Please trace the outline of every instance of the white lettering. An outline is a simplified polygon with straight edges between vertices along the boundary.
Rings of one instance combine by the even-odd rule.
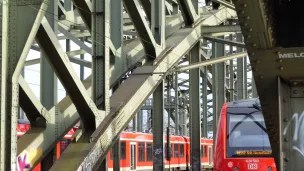
[[[286,53],[280,54],[282,53],[277,54],[279,55],[279,58],[295,58],[304,57],[304,52],[300,52],[302,53]]]

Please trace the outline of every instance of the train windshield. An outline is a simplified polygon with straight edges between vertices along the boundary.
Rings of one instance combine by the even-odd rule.
[[[265,124],[263,116],[261,110],[254,108],[227,108],[227,152],[226,154],[228,158],[231,157],[271,157],[271,148],[269,138],[267,133]]]

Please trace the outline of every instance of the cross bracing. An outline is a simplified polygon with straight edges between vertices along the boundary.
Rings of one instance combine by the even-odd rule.
[[[124,8],[121,1],[115,0],[92,1],[74,0],[73,3],[69,1],[61,2],[49,1],[26,2],[20,1],[3,3],[2,24],[2,63],[1,160],[1,170],[16,169],[17,156],[21,156],[31,151],[38,150],[37,155],[29,160],[32,167],[47,157],[54,146],[63,135],[81,119],[82,123],[82,135],[78,142],[69,146],[60,159],[50,166],[43,166],[56,170],[60,169],[69,170],[98,168],[101,160],[105,158],[106,152],[111,148],[113,143],[139,110],[151,94],[161,82],[165,82],[168,75],[173,76],[172,68],[185,61],[193,62],[195,56],[200,56],[197,62],[226,55],[225,48],[219,46],[225,45],[244,48],[244,44],[234,34],[240,34],[240,27],[234,23],[230,25],[230,20],[236,18],[236,12],[230,7],[221,6],[217,9],[202,4],[196,0],[181,2],[160,0],[151,4],[139,0],[124,1]],[[221,104],[215,107],[212,93],[222,85],[223,89],[222,94],[228,95],[226,99],[244,98],[251,90],[247,90],[247,83],[241,88],[235,85],[244,85],[244,68],[247,74],[247,62],[239,65],[240,61],[233,60],[223,63],[225,67],[221,67],[217,64],[189,72],[192,76],[198,71],[198,76],[207,79],[198,84],[197,90],[204,92],[197,97],[207,98],[208,104],[200,105],[203,116],[208,116],[208,126],[212,123],[214,109],[219,110]],[[179,76],[188,72],[178,74],[177,88],[171,79],[171,90],[181,94],[182,103],[177,108],[174,100],[178,97],[173,96],[167,108],[171,109],[171,102],[173,102],[174,110],[186,109],[182,112],[188,117],[194,98],[188,94],[193,93],[187,76],[180,80]],[[39,100],[25,79],[29,75],[25,72],[25,78],[19,76],[24,66],[30,66],[40,63],[41,95]],[[18,105],[22,108],[31,124],[31,130],[17,141],[13,137],[17,134],[14,130],[17,117]],[[49,85],[56,85],[57,77],[68,95],[57,103],[56,86],[52,88],[51,95],[45,96]],[[79,65],[82,70],[89,69],[90,75],[85,78],[76,72],[72,63]],[[220,75],[226,81],[225,85],[214,79],[219,76],[214,74],[222,69],[227,70],[227,75]],[[40,58],[26,60],[30,49],[42,54]],[[97,153],[96,161],[90,161],[91,168],[87,168],[90,156]],[[184,126],[192,127],[191,121],[187,117],[184,121]],[[178,135],[188,132],[181,126]],[[223,49],[220,53],[214,51],[216,45]],[[231,35],[231,40],[226,40],[222,35]],[[207,41],[210,46],[199,46]],[[228,53],[232,54],[235,48],[231,48]],[[72,50],[71,43],[78,48]],[[193,50],[193,46],[198,47],[198,51]],[[66,43],[63,49],[62,40]],[[99,4],[103,9],[96,8]],[[164,93],[169,89],[165,86]],[[179,119],[175,116],[174,123]],[[114,7],[120,10],[113,11]],[[239,72],[240,65],[243,71]],[[112,89],[112,95],[108,92]],[[26,24],[22,25],[27,18]]]

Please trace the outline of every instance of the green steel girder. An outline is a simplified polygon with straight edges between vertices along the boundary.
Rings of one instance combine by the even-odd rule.
[[[96,162],[100,161],[105,157],[106,153],[111,147],[114,140],[118,138],[120,133],[133,117],[136,112],[141,106],[141,105],[145,100],[153,91],[163,77],[164,75],[155,74],[151,75],[146,73],[161,72],[165,73],[178,62],[181,57],[198,41],[201,35],[200,30],[201,26],[200,25],[192,28],[181,29],[167,39],[166,43],[168,48],[174,44],[172,51],[169,51],[166,55],[161,57],[161,58],[156,66],[145,65],[136,69],[130,77],[126,79],[122,85],[117,89],[111,97],[110,103],[112,108],[105,122],[100,125],[92,136],[92,140],[91,143],[81,143],[73,144],[63,153],[61,157],[50,170],[58,170],[58,168],[65,169],[65,170],[85,169],[90,164],[94,169]],[[219,17],[224,20],[232,15],[227,14]],[[89,160],[94,155],[96,160]],[[222,8],[218,13],[223,13]],[[180,42],[177,45],[176,42]]]
[[[165,75],[153,74],[152,76],[143,74],[140,73],[166,72],[176,63],[177,63],[182,56],[197,42],[200,36],[200,25],[194,28],[181,29],[167,40],[167,46],[171,46],[176,42],[180,42],[179,44],[175,45],[174,50],[168,53],[161,61],[167,61],[165,62],[161,62],[156,66],[149,66],[149,65],[138,67],[128,79],[124,83],[111,97],[111,105],[112,109],[109,114],[109,118],[105,120],[108,121],[100,125],[92,136],[92,143],[72,144],[70,147],[55,164],[50,170],[58,170],[58,168],[68,170],[87,169],[88,162],[93,169],[96,163],[96,162],[103,159],[112,145],[112,142],[117,139],[120,133],[124,129],[127,124],[133,117],[136,112],[141,106],[141,105],[152,92]],[[96,156],[96,160],[90,160],[92,155]],[[77,154],[73,153],[77,149]],[[73,157],[69,156],[73,154]]]
[[[36,36],[36,40],[44,53],[44,54],[50,63],[56,74],[70,96],[71,99],[75,105],[86,128],[93,129],[95,128],[95,124],[98,125],[102,121],[105,116],[104,111],[100,111],[94,104],[91,98],[87,93],[85,88],[73,69],[71,64],[67,56],[64,52],[59,43],[54,32],[52,30],[47,20],[43,19],[40,27],[38,31]]]
[[[1,91],[1,155],[0,157],[1,161],[0,170],[17,170],[17,128],[17,121],[19,106],[19,101],[18,97],[19,93],[19,87],[18,80],[26,57],[34,41],[34,38],[42,18],[48,6],[48,2],[44,1],[33,1],[29,2],[13,1],[5,1],[2,5],[2,54]],[[35,10],[30,10],[23,4],[28,5],[41,10],[39,12]],[[25,21],[23,17],[28,18]],[[18,30],[21,28],[22,31]]]
[[[180,9],[186,25],[190,25],[190,26],[196,22],[199,17],[197,9],[196,10],[198,3],[194,8],[194,4],[192,4],[192,0],[177,0]]]
[[[69,96],[68,96],[61,100],[57,106],[52,108],[49,112],[53,114],[59,107],[58,111],[61,111],[62,118],[56,124],[61,125],[57,131],[57,136],[55,136],[51,133],[54,131],[54,127],[49,127],[47,124],[45,129],[39,129],[31,130],[26,134],[21,137],[23,138],[18,140],[18,154],[23,154],[30,151],[37,149],[42,149],[42,154],[46,154],[49,150],[49,149],[55,145],[57,141],[65,135],[67,131],[71,129],[79,119],[79,115],[76,109]],[[127,58],[126,62],[120,70],[115,69],[115,65],[110,68],[110,84],[112,88],[115,85],[125,73],[134,67],[139,60],[141,60],[144,55],[144,51],[139,39],[136,39],[128,43],[125,42],[124,47],[124,52],[125,56],[121,56]],[[91,94],[91,75],[87,79],[82,82],[86,89],[88,94]],[[167,23],[174,28],[171,34],[179,28],[182,23],[175,22],[175,20],[170,20],[172,21]],[[39,162],[44,155],[40,156],[42,157],[31,159],[33,166]],[[41,143],[47,136],[48,140]],[[73,61],[70,57],[69,60]],[[180,26],[176,27],[175,25]]]
[[[162,49],[163,48],[159,47],[155,40],[147,22],[142,13],[138,0],[123,0],[125,8],[126,9],[135,28],[142,43],[145,50],[146,55],[147,59],[152,59],[156,58]]]

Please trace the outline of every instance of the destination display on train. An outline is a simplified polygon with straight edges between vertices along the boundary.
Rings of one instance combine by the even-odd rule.
[[[235,152],[237,153],[235,154],[240,155],[269,155],[273,153],[270,151],[245,151],[239,150]]]

